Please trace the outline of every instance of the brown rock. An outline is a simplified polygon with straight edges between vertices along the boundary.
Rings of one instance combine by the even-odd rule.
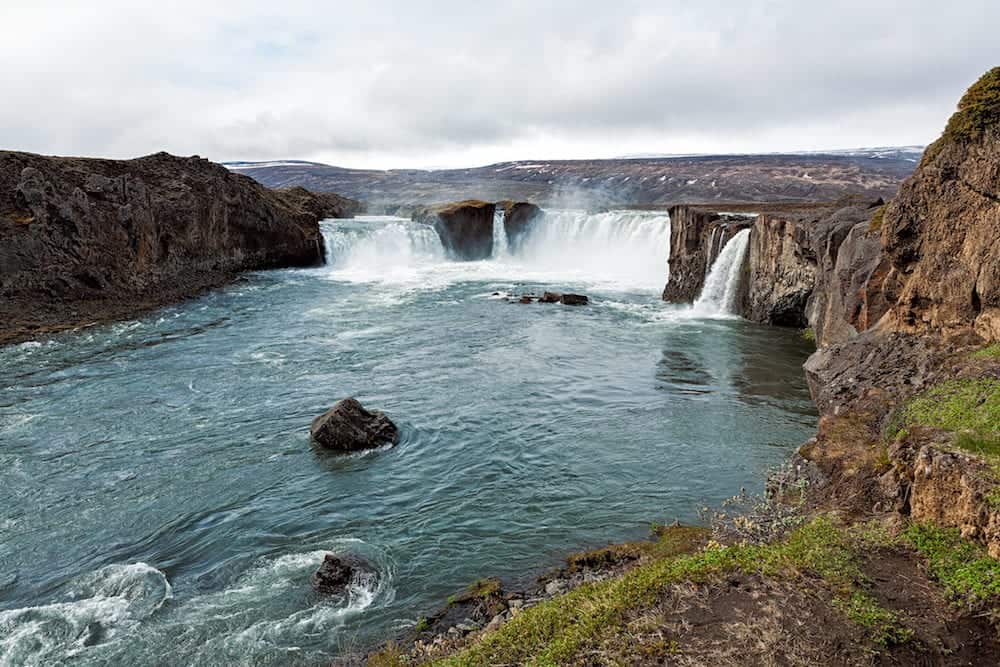
[[[347,398],[340,401],[329,410],[313,420],[311,428],[311,439],[322,448],[340,451],[351,451],[374,448],[386,444],[395,444],[399,438],[398,429],[389,418],[379,411],[367,411],[355,398]]]
[[[585,295],[566,293],[561,295],[560,302],[565,305],[576,306],[589,304],[589,298]]]

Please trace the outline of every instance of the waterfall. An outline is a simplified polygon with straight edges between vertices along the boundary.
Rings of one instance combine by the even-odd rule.
[[[492,255],[493,259],[505,258],[509,253],[509,248],[508,239],[505,226],[505,210],[498,206],[494,214],[493,227],[493,250]]]
[[[665,212],[634,211],[613,211],[598,213],[564,210],[547,212],[527,231],[514,258],[529,269],[570,276],[581,275],[590,280],[605,281],[629,288],[660,290],[667,279],[670,248],[670,218]]]
[[[749,243],[750,229],[745,229],[733,236],[723,247],[719,255],[711,267],[711,271],[705,281],[701,294],[694,305],[694,309],[699,313],[718,315],[734,313],[740,276]]]
[[[331,220],[321,223],[325,242],[328,274],[338,280],[366,282],[370,281],[425,286],[464,280],[528,281],[544,285],[588,284],[614,290],[634,290],[660,292],[667,277],[670,242],[670,219],[665,212],[637,211],[613,211],[593,214],[581,211],[546,211],[522,233],[514,250],[508,243],[504,211],[496,211],[492,229],[493,253],[491,260],[476,262],[450,261],[433,226],[396,217],[367,216],[346,220]]]
[[[430,226],[399,218],[379,216],[366,216],[356,219],[321,223],[326,252],[326,264],[329,271],[361,279],[376,280],[408,271],[427,264],[444,262],[445,252],[437,232]]]

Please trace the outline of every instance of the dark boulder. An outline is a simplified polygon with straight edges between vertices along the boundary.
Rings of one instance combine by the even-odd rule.
[[[542,303],[557,303],[561,301],[563,295],[560,293],[545,291],[542,296],[539,300]]]
[[[565,305],[577,306],[580,305],[587,305],[589,302],[589,298],[585,295],[566,293],[561,296],[560,302]]]
[[[493,253],[493,226],[496,204],[475,200],[468,200],[444,205],[419,208],[412,213],[412,220],[433,226],[437,232],[443,245],[451,258],[458,260],[481,260],[490,258]]]
[[[340,451],[351,451],[374,448],[386,444],[395,444],[399,438],[399,431],[393,422],[380,411],[367,411],[355,398],[347,398],[340,401],[324,414],[314,418],[311,427],[311,439],[322,448]]]
[[[326,554],[322,563],[313,575],[311,580],[313,588],[319,593],[330,595],[342,593],[352,582],[364,579],[373,572],[370,564],[358,557],[352,555],[336,556],[332,554]]]

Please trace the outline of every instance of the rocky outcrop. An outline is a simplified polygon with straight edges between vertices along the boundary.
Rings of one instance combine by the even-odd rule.
[[[669,264],[669,278],[663,293],[663,300],[671,302],[690,302],[697,298],[704,284],[705,278],[712,263],[728,240],[738,232],[751,225],[755,216],[718,213],[682,205],[670,207],[671,233]]]
[[[885,281],[892,292],[898,284],[899,295],[890,309],[888,326],[907,331],[956,331],[972,329],[988,341],[1000,340],[1000,222],[1000,66],[985,74],[964,96],[941,138],[928,148],[919,169],[903,183],[897,196],[889,203],[884,212],[881,239],[889,265]]]
[[[816,257],[810,237],[808,225],[802,221],[762,214],[755,219],[751,228],[747,258],[745,266],[744,295],[741,306],[741,314],[748,319],[769,324],[802,328],[806,326],[806,304],[813,291],[816,278]]]
[[[493,255],[493,224],[496,204],[475,200],[468,200],[449,204],[420,208],[413,212],[412,220],[434,226],[445,249],[454,260],[478,260],[487,259]]]
[[[313,442],[324,449],[344,452],[375,448],[385,444],[395,444],[399,438],[399,431],[393,422],[380,411],[367,411],[355,398],[347,398],[340,401],[324,414],[315,418],[312,423],[310,433]]]
[[[544,211],[536,205],[528,202],[515,202],[507,201],[498,203],[497,207],[502,207],[504,211],[504,226],[508,241],[509,250],[516,253],[522,246],[525,238],[532,225],[544,215]]]
[[[342,556],[338,557],[332,554],[326,554],[322,563],[311,579],[312,586],[318,592],[325,595],[334,595],[343,593],[348,586],[360,579],[374,577],[374,571],[370,564],[353,555]]]
[[[323,261],[323,245],[318,224],[320,218],[348,215],[358,207],[357,203],[331,194],[315,195],[301,188],[273,192],[253,180],[198,157],[182,158],[163,153],[126,161],[48,157],[18,152],[0,152],[0,323],[0,342],[11,342],[49,330],[123,316],[180,299],[232,279],[239,271],[317,264]]]

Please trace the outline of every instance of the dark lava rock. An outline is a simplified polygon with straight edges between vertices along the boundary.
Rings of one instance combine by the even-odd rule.
[[[338,557],[331,554],[326,554],[323,562],[312,577],[312,583],[314,590],[327,595],[341,593],[355,578],[359,573],[370,571],[370,565],[359,558],[350,555]]]
[[[241,271],[322,264],[325,249],[318,222],[325,217],[351,215],[361,204],[329,193],[312,193],[302,188],[272,191],[250,178],[198,157],[183,158],[161,153],[131,160],[50,157],[0,150],[0,344],[33,337],[35,333],[133,315],[139,311],[177,301],[232,280]]]
[[[416,209],[412,215],[412,219],[434,227],[450,257],[457,260],[481,260],[490,258],[493,253],[493,223],[496,204],[477,200],[466,200],[448,204]]]
[[[374,448],[387,443],[395,444],[399,437],[398,427],[380,411],[367,411],[356,399],[352,397],[341,400],[325,413],[314,419],[311,428],[311,436],[313,441],[322,448],[343,451],[351,451]]]
[[[585,295],[566,293],[561,296],[560,302],[565,305],[577,306],[580,305],[587,305],[589,302],[589,298]]]
[[[524,304],[528,304],[533,303],[534,299],[536,298],[528,295],[524,295],[519,298],[519,303]]]

